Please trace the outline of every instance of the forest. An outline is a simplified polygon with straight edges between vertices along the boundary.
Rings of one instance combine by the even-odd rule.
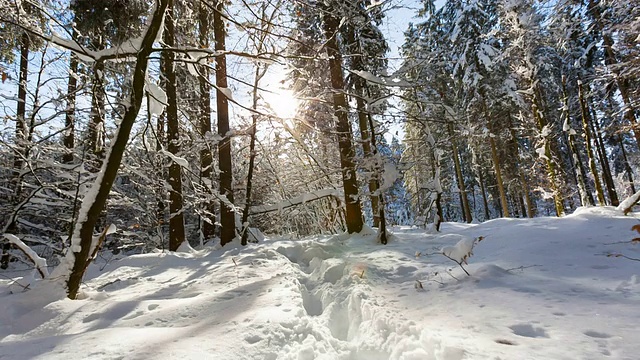
[[[640,5],[636,0],[446,0],[319,0],[101,0],[0,0],[0,212],[2,240],[2,269],[28,262],[43,276],[59,281],[69,298],[76,299],[87,267],[103,251],[145,253],[157,249],[175,251],[188,242],[194,248],[216,240],[221,247],[236,242],[244,246],[262,241],[266,233],[298,238],[316,234],[360,233],[374,227],[379,244],[394,241],[388,228],[398,225],[425,227],[437,232],[443,222],[477,223],[499,218],[564,217],[580,207],[615,206],[628,213],[640,197],[637,178],[640,167]],[[391,49],[387,23],[400,21],[396,12],[400,7],[411,12],[399,49]],[[50,275],[46,264],[56,265]]]

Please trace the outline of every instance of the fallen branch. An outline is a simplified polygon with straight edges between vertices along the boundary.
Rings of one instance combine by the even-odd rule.
[[[4,234],[4,236],[8,241],[14,245],[26,255],[34,264],[36,268],[40,275],[43,279],[49,276],[46,260],[40,256],[27,245],[23,242],[16,236],[12,234]]]
[[[289,199],[288,199],[276,204],[250,207],[250,215],[255,215],[270,212],[278,211],[295,206],[304,204],[313,201],[328,197],[333,197],[340,200],[342,195],[341,189],[329,188],[311,192]]]

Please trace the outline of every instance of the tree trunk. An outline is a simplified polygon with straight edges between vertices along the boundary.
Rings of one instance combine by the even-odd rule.
[[[502,173],[500,167],[500,162],[497,151],[496,147],[495,140],[492,134],[489,137],[492,156],[492,161],[494,166],[494,170],[496,175],[496,179],[500,196],[500,201],[502,209],[502,217],[509,217],[509,210],[504,187],[503,182]]]
[[[371,139],[372,133],[375,137],[375,129],[369,129],[367,109],[367,105],[364,99],[365,93],[365,80],[355,74],[353,81],[358,119],[358,125],[359,127],[364,158],[365,160],[374,161],[372,147],[376,139]],[[373,174],[368,181],[368,186],[370,195],[370,199],[373,217],[373,227],[379,227],[380,218],[378,209],[379,205],[378,203],[379,199],[375,194],[379,186],[379,182]],[[350,54],[352,57],[352,70],[365,70],[360,49],[354,54]],[[357,42],[353,25],[347,27],[346,36],[346,41],[353,47]]]
[[[89,169],[93,172],[97,172],[104,155],[104,138],[105,134],[104,127],[105,103],[104,70],[104,62],[95,62],[93,70],[93,76],[91,108],[91,112],[90,121],[88,127],[88,139]],[[104,47],[100,41],[99,48]]]
[[[570,127],[569,108],[569,102],[566,84],[566,76],[562,75],[563,101],[564,110],[563,115],[565,124],[563,126],[563,130],[567,133],[570,153],[576,172],[576,180],[581,201],[581,206],[591,206],[595,205],[594,200],[591,194],[587,189],[585,172],[583,163],[578,150],[575,144],[575,131]]]
[[[215,50],[221,54],[216,56],[216,87],[217,123],[218,133],[223,139],[218,143],[219,165],[220,174],[219,183],[219,191],[222,198],[220,202],[221,244],[223,246],[233,240],[236,236],[235,221],[235,213],[233,207],[234,198],[232,184],[233,178],[232,169],[231,146],[231,138],[229,122],[228,98],[222,91],[228,91],[227,84],[227,76],[226,57],[223,53],[225,50],[225,40],[226,35],[225,24],[221,15],[224,10],[224,2],[221,0],[216,0],[213,15],[213,19],[215,46]]]
[[[484,177],[482,173],[482,169],[478,168],[478,178],[482,195],[483,201],[483,206],[485,217],[485,221],[490,219],[490,213],[486,191],[484,180]]]
[[[16,148],[13,167],[14,171],[14,191],[13,198],[19,200],[22,187],[21,172],[24,165],[24,161],[22,157],[24,153],[23,149],[26,148],[27,127],[26,122],[26,105],[29,58],[30,37],[25,31],[21,36],[20,51],[20,60],[19,73],[18,94],[16,116],[15,141]]]
[[[256,151],[255,149],[258,114],[252,114],[252,125],[250,130],[249,163],[246,188],[245,205],[242,216],[242,230],[241,245],[246,246],[248,238],[249,226],[248,222],[250,205],[251,205],[252,181],[255,164]],[[256,67],[252,97],[253,97],[253,109],[256,109],[258,105],[258,88],[260,80],[264,75],[266,71],[266,69],[261,68],[259,62]]]
[[[589,120],[590,127],[593,134],[598,155],[602,169],[602,175],[609,198],[612,206],[619,206],[619,200],[616,190],[603,139],[602,134],[595,110],[590,102],[587,102],[587,108],[591,110],[586,113],[590,115]],[[589,92],[589,88],[587,85],[587,92]]]
[[[68,276],[67,285],[67,294],[70,299],[76,298],[89,257],[95,248],[93,232],[96,223],[105,204],[119,167],[128,141],[131,130],[140,109],[143,96],[148,60],[157,34],[162,24],[165,11],[169,0],[159,0],[150,25],[142,41],[141,49],[137,54],[133,77],[132,91],[130,97],[129,105],[126,109],[115,138],[112,142],[110,151],[102,166],[103,170],[98,176],[87,195],[83,200],[80,214],[76,223],[72,239],[72,245],[66,257],[52,275],[53,278]]]
[[[512,154],[514,163],[513,166],[518,170],[518,174],[522,188],[522,191],[525,197],[526,207],[526,216],[530,218],[535,217],[535,208],[531,199],[528,183],[523,169],[519,161],[520,157],[519,152],[519,144],[515,129],[514,128],[511,116],[511,114],[507,115],[508,126],[510,133],[511,137],[511,141],[510,150]]]
[[[532,112],[535,120],[538,126],[538,130],[541,132],[543,139],[544,152],[547,169],[548,180],[549,180],[553,194],[556,216],[562,216],[564,213],[564,206],[558,182],[557,175],[552,153],[549,138],[548,140],[549,134],[544,134],[547,124],[541,112],[541,107],[539,106],[540,96],[536,87],[534,85],[534,90],[532,106]]]
[[[200,73],[199,80],[199,131],[203,143],[200,153],[200,166],[201,170],[200,175],[205,189],[213,191],[212,182],[213,156],[209,142],[208,135],[212,131],[210,98],[211,96],[211,87],[209,81],[209,75],[210,73],[208,64],[199,65]],[[210,239],[215,236],[215,205],[213,201],[205,201],[204,205],[205,214],[201,216],[201,235],[204,240]],[[200,0],[199,3],[199,46],[203,49],[209,49],[210,45],[209,40],[209,24],[210,20],[208,10],[205,4]]]
[[[589,126],[589,121],[583,89],[582,82],[578,79],[578,91],[584,135],[585,137],[585,144],[590,170],[593,176],[599,205],[604,207],[605,203],[604,195],[600,181],[591,143],[591,132]]]
[[[182,191],[182,168],[177,162],[172,160],[169,167],[167,183],[170,185],[171,189],[169,197],[169,251],[176,251],[185,239],[185,234]],[[165,78],[165,86],[167,98],[166,116],[167,124],[167,132],[166,136],[167,144],[167,150],[175,156],[179,156],[181,146],[180,141],[177,99],[176,78],[174,59],[174,53],[170,51],[166,51],[161,55],[165,58],[164,65],[163,74]],[[173,0],[169,0],[167,12],[164,23],[165,27],[163,32],[165,44],[169,47],[175,46],[174,4]]]
[[[466,189],[462,173],[461,165],[459,157],[457,142],[455,136],[452,122],[447,123],[449,135],[451,139],[452,151],[454,160],[454,164],[458,186],[460,194],[461,201],[463,213],[463,220],[468,223],[472,223],[472,218],[469,204],[468,199],[466,193]]]
[[[602,35],[602,45],[604,50],[605,60],[605,64],[610,71],[614,74],[615,81],[625,105],[624,114],[632,127],[638,149],[640,149],[640,127],[638,126],[635,114],[635,108],[631,100],[630,93],[625,80],[620,73],[620,68],[614,52],[614,42],[611,35],[607,34],[601,21],[602,14],[599,1],[590,0],[588,6],[596,28]]]
[[[380,182],[381,178],[382,164],[382,160],[378,155],[375,133],[375,126],[371,114],[367,114],[368,119],[370,136],[371,148],[373,149],[372,158],[375,162],[375,166],[374,170],[377,194],[378,202],[377,210],[378,212],[378,238],[381,244],[387,245],[388,239],[386,228],[385,206],[384,197],[384,192],[377,186]]]
[[[69,74],[67,91],[65,117],[65,129],[63,141],[63,145],[67,149],[62,159],[63,163],[69,164],[73,162],[74,156],[73,152],[75,144],[75,112],[77,84],[78,61],[76,55],[71,52],[69,63]],[[75,38],[75,30],[73,33],[73,38]]]
[[[329,60],[330,73],[333,92],[333,102],[335,114],[337,121],[336,126],[336,130],[338,134],[338,143],[340,151],[340,160],[344,192],[345,199],[347,231],[351,233],[361,232],[363,225],[362,211],[358,195],[358,188],[354,160],[354,152],[351,140],[352,139],[351,128],[348,117],[348,105],[344,91],[344,82],[342,70],[342,60],[337,41],[336,34],[338,29],[339,21],[330,10],[324,12],[324,29],[326,40],[326,47]]]

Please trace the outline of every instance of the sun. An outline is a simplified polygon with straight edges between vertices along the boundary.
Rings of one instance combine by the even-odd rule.
[[[299,104],[297,99],[296,99],[292,90],[283,88],[279,88],[271,92],[267,92],[263,93],[263,98],[267,104],[268,108],[278,117],[285,119],[290,119],[295,117]]]

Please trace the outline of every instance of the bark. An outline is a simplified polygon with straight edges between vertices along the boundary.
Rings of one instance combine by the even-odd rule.
[[[75,144],[75,110],[76,102],[77,82],[78,60],[75,54],[71,53],[69,61],[69,74],[67,90],[65,117],[65,129],[63,141],[63,144],[66,150],[62,160],[64,163],[69,164],[73,162],[74,156],[73,152]],[[75,39],[75,30],[73,36]]]
[[[98,172],[100,164],[104,155],[104,138],[105,134],[104,129],[105,99],[104,74],[104,62],[95,62],[93,70],[92,99],[90,121],[88,127],[88,153],[90,154],[89,169],[94,172]],[[101,44],[99,48],[104,48]]]
[[[594,21],[594,26],[602,35],[602,46],[604,50],[605,58],[605,64],[614,75],[616,84],[619,90],[624,103],[625,104],[624,115],[632,127],[638,149],[640,149],[640,127],[638,126],[635,114],[635,108],[631,99],[627,83],[620,73],[620,68],[614,52],[614,42],[612,37],[607,33],[601,21],[602,13],[600,6],[600,1],[589,0],[589,10]]]
[[[627,181],[629,182],[630,190],[632,194],[636,192],[636,188],[635,188],[633,176],[633,172],[630,166],[630,165],[621,135],[618,134],[616,137],[618,144],[620,148],[623,159],[624,164],[625,172],[627,176]]]
[[[16,114],[15,142],[16,146],[13,165],[14,173],[14,198],[19,200],[22,186],[21,172],[24,165],[24,161],[21,155],[24,153],[23,148],[26,148],[27,125],[26,124],[26,105],[29,58],[30,36],[25,32],[21,35],[20,54],[19,76],[18,91],[18,98]]]
[[[200,176],[207,190],[213,191],[211,184],[212,184],[213,155],[207,139],[207,134],[211,132],[212,127],[211,122],[211,107],[210,103],[211,91],[209,80],[210,73],[208,64],[199,65],[200,70],[199,83],[199,131],[204,143],[200,153],[200,167],[201,169]],[[203,239],[210,239],[214,237],[215,233],[215,205],[213,201],[204,202],[205,214],[201,216],[202,225],[201,229]],[[199,5],[199,47],[206,50],[210,47],[209,38],[209,23],[210,19],[208,10],[205,4],[200,0]]]
[[[220,203],[221,243],[222,246],[232,241],[236,237],[235,220],[235,213],[232,207],[234,200],[232,184],[232,168],[230,128],[229,123],[228,100],[226,96],[221,90],[227,90],[227,75],[226,56],[223,54],[216,56],[216,85],[217,125],[218,133],[223,139],[218,143],[219,165],[220,174],[219,181],[219,192],[223,199]],[[224,10],[224,2],[220,0],[215,1],[215,10],[213,13],[213,19],[215,46],[215,50],[221,53],[225,51],[225,40],[226,35],[225,24],[221,15]]]
[[[482,169],[478,169],[478,180],[480,185],[483,201],[483,207],[485,216],[485,220],[489,220],[490,218],[490,211],[489,209],[487,197],[486,190],[484,182],[484,177],[482,173]]]
[[[502,174],[500,167],[500,162],[495,142],[493,135],[490,135],[489,138],[492,156],[492,160],[493,164],[500,197],[500,201],[502,209],[502,217],[509,217],[509,209],[504,188]]]
[[[168,171],[168,177],[167,182],[171,188],[169,199],[169,251],[176,251],[185,239],[185,233],[183,209],[182,184],[182,169],[180,165],[174,161],[171,161]],[[165,57],[163,73],[165,79],[165,89],[167,97],[166,117],[167,123],[167,150],[176,157],[180,152],[180,139],[177,100],[176,77],[174,59],[174,52],[166,51],[161,55]],[[164,22],[165,26],[163,34],[165,44],[169,47],[175,46],[175,30],[174,19],[173,0],[169,0],[167,12]]]
[[[592,138],[590,129],[586,102],[584,98],[584,94],[582,82],[578,79],[578,93],[581,110],[581,114],[584,134],[585,138],[585,145],[588,158],[589,167],[594,179],[599,206],[604,206],[605,202],[604,195],[600,181],[597,167],[596,166],[595,158],[593,152],[591,142]]]
[[[463,213],[463,220],[468,223],[471,223],[472,219],[470,208],[468,200],[466,193],[466,189],[462,173],[461,164],[460,162],[457,143],[453,129],[453,125],[450,121],[448,124],[448,130],[451,140],[452,149],[454,160],[454,164],[456,175]]]
[[[595,205],[594,200],[590,192],[587,191],[585,172],[584,166],[578,150],[575,143],[575,134],[574,130],[570,128],[567,132],[570,153],[576,172],[576,182],[577,184],[582,206],[591,206]],[[569,102],[566,84],[566,76],[562,76],[563,99],[564,113],[563,113],[565,124],[570,127],[569,108]]]
[[[152,21],[143,39],[141,48],[136,57],[133,79],[132,90],[130,97],[130,106],[126,109],[115,138],[112,143],[108,157],[104,160],[103,167],[104,171],[97,177],[92,187],[92,191],[96,189],[95,196],[85,196],[82,208],[84,213],[78,220],[75,227],[72,251],[70,258],[73,262],[67,282],[67,294],[70,299],[76,299],[89,256],[93,251],[93,229],[105,204],[122,159],[131,130],[141,106],[148,63],[147,61],[153,47],[154,41],[163,21],[163,16],[169,0],[159,0],[153,15]],[[68,266],[64,262],[61,267]]]
[[[554,162],[548,135],[543,136],[543,141],[545,160],[547,168],[547,176],[550,183],[553,194],[554,204],[556,212],[556,216],[562,216],[564,213],[564,206],[558,182],[556,166]],[[542,133],[547,125],[541,110],[540,103],[540,95],[537,89],[534,86],[534,92],[532,104],[532,112],[535,120],[538,126],[538,130]]]
[[[156,200],[157,204],[156,213],[157,225],[159,226],[165,223],[165,213],[166,207],[165,203],[166,199],[166,193],[164,179],[166,179],[166,170],[163,164],[162,158],[160,158],[159,165],[159,171],[156,188]],[[164,114],[157,116],[156,131],[156,151],[161,154],[166,140],[165,121]],[[164,68],[164,61],[161,59],[160,69]],[[165,87],[162,83],[161,86]]]
[[[384,191],[379,190],[377,186],[377,194],[378,202],[377,210],[379,231],[378,232],[378,240],[384,245],[388,243],[388,238],[386,228],[385,208],[384,195]],[[369,130],[372,136],[370,136],[371,148],[373,148],[373,152],[372,154],[373,158],[376,162],[376,166],[374,170],[376,185],[380,183],[381,177],[381,165],[377,149],[375,134],[375,126],[371,115],[367,114],[369,126]]]
[[[372,132],[375,137],[375,129],[369,129],[367,109],[367,105],[364,99],[365,91],[365,80],[358,76],[354,76],[353,82],[355,93],[356,107],[358,119],[358,125],[360,132],[364,159],[373,159],[372,145],[376,140],[371,138]],[[379,200],[376,192],[379,187],[379,182],[373,174],[368,181],[368,185],[373,217],[373,227],[379,227],[380,218],[378,209],[379,205]],[[352,54],[352,70],[365,70],[359,48],[356,54]],[[358,43],[353,26],[349,26],[346,32],[347,42],[351,45]]]
[[[535,208],[532,201],[530,196],[529,187],[524,171],[519,161],[519,145],[514,127],[511,118],[511,114],[508,114],[507,119],[509,127],[511,138],[511,143],[510,150],[512,154],[515,168],[518,169],[518,173],[523,192],[525,197],[526,207],[526,213],[527,217],[531,218],[535,217]]]
[[[245,205],[242,216],[242,230],[241,245],[245,246],[247,244],[248,236],[248,222],[252,190],[252,181],[255,164],[256,151],[255,148],[258,114],[252,114],[252,125],[250,130],[249,163],[246,188]],[[253,90],[253,109],[256,109],[258,104],[258,88],[260,79],[264,76],[265,72],[261,67],[259,63],[256,67]]]
[[[340,153],[340,160],[344,192],[345,199],[347,232],[352,233],[356,233],[362,230],[363,224],[362,211],[358,196],[358,188],[354,160],[354,152],[352,144],[351,128],[348,117],[348,105],[344,91],[344,80],[342,70],[342,58],[340,53],[336,34],[338,29],[339,21],[331,11],[324,11],[324,29],[326,40],[326,47],[329,60],[330,73],[333,92],[333,103],[335,114],[337,121],[336,126],[336,130],[338,134],[338,142]]]
[[[595,110],[588,102],[587,106],[591,111],[586,113],[590,115],[589,122],[591,130],[594,135],[594,141],[602,169],[602,175],[612,207],[619,205],[619,201],[614,182],[602,135],[602,134]],[[589,88],[587,85],[587,92],[589,92]]]

